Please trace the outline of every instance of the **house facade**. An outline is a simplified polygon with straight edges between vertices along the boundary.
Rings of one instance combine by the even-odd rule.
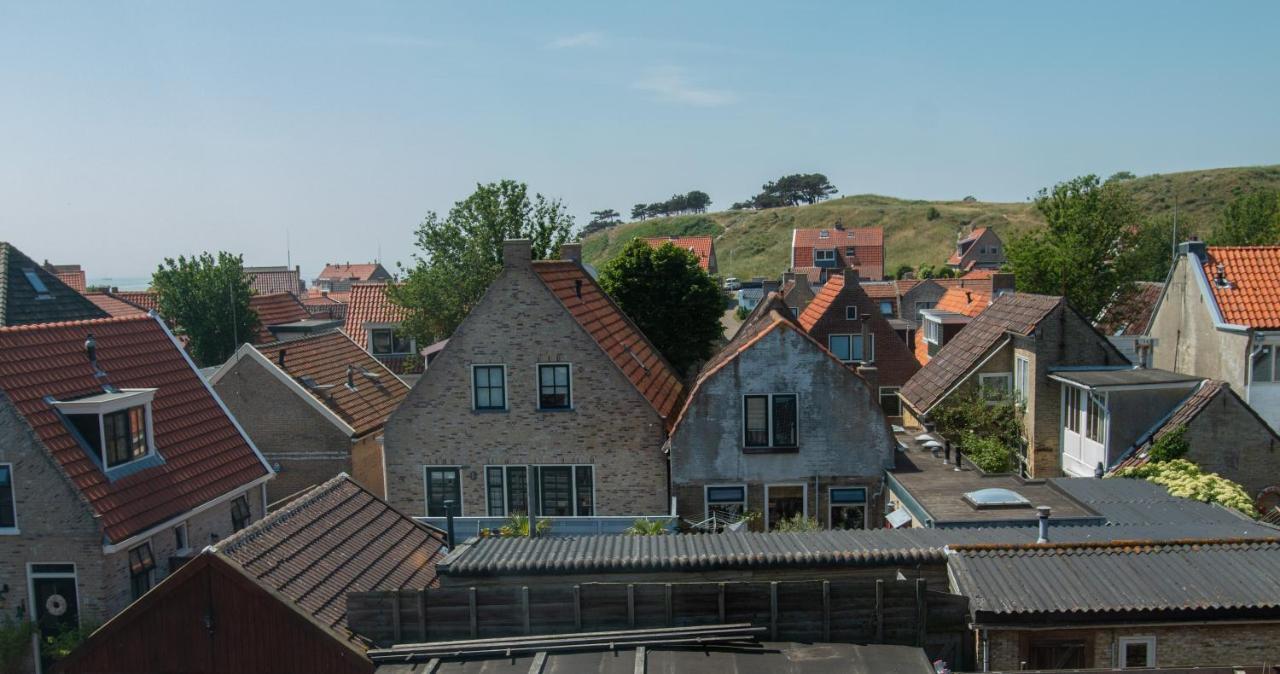
[[[783,280],[779,290],[782,296],[783,301],[790,309],[793,316],[797,317],[806,308],[808,304],[815,296],[815,291],[807,274],[800,274],[793,272],[784,272]]]
[[[859,228],[847,229],[838,223],[831,228],[793,229],[790,269],[794,271],[812,267],[827,270],[826,277],[845,269],[853,270],[859,279],[878,281],[884,279],[884,237],[882,228]]]
[[[718,272],[718,266],[715,253],[714,238],[710,236],[667,236],[663,237],[650,237],[642,239],[654,249],[669,243],[680,249],[689,251],[698,258],[699,266],[711,276],[716,276]]]
[[[799,317],[797,322],[806,332],[829,350],[842,362],[859,365],[867,382],[877,390],[877,398],[888,416],[896,418],[901,415],[897,393],[919,368],[908,346],[881,312],[880,304],[869,297],[856,279],[857,271],[845,270],[841,275],[831,277]]]
[[[1020,472],[1029,477],[1053,477],[1061,474],[1060,455],[1061,384],[1049,377],[1057,369],[1084,366],[1128,366],[1128,360],[1061,297],[1008,292],[999,296],[950,340],[901,389],[905,425],[916,426],[928,421],[928,414],[956,392],[990,391],[992,395],[1010,392],[1023,404],[1023,442]]]
[[[955,250],[946,264],[953,269],[968,271],[975,269],[999,269],[1006,261],[1005,247],[1002,241],[991,227],[978,227],[965,234],[959,234]]]
[[[844,530],[878,527],[884,470],[892,466],[895,444],[876,392],[868,382],[800,328],[779,295],[774,293],[750,316],[731,341],[703,367],[674,426],[668,443],[673,487],[680,517],[691,522],[734,521],[749,511],[763,514],[758,526],[769,531],[782,520],[797,515],[814,518],[824,527]]]
[[[1280,246],[1236,247],[1212,247],[1198,241],[1182,243],[1146,333],[1152,340],[1152,366],[1228,382],[1273,428],[1280,428],[1280,368],[1277,364],[1280,347]]]
[[[32,619],[46,636],[79,626],[102,623],[142,595],[201,548],[263,517],[265,484],[274,476],[269,466],[158,317],[141,316],[0,329],[0,582],[10,588],[0,600],[0,610]]]
[[[502,517],[533,508],[538,515],[563,517],[664,514],[670,512],[666,458],[661,449],[684,389],[673,369],[582,267],[578,244],[561,245],[563,260],[532,260],[529,241],[507,241],[502,270],[386,424],[385,447],[388,502],[405,513],[443,516],[445,501],[454,501],[461,516]]]
[[[409,386],[340,331],[331,331],[299,339],[256,346],[244,344],[209,380],[277,473],[267,490],[269,503],[277,503],[342,473],[351,474],[358,483],[381,498],[385,493],[382,459],[382,432],[387,419],[409,393]]]
[[[914,335],[913,344],[914,355],[921,365],[926,365],[942,347],[953,338],[975,317],[991,304],[991,294],[977,289],[972,289],[955,286],[944,291],[931,307],[924,308],[919,311],[920,326]]]

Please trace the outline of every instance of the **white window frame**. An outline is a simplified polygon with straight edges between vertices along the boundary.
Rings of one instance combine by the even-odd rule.
[[[42,561],[40,562],[30,562],[26,564],[27,588],[27,604],[29,617],[33,622],[37,620],[37,611],[34,600],[34,580],[38,578],[73,579],[76,590],[78,626],[83,626],[83,613],[80,609],[80,603],[78,575],[78,566],[73,562],[54,562]],[[61,573],[35,572],[32,568],[36,565],[56,565],[71,566],[71,574]]]
[[[986,392],[993,387],[989,387],[986,382],[990,380],[999,380],[1005,382],[1006,385],[1003,390],[1013,393],[1013,372],[994,372],[992,373],[979,373],[978,378],[979,387],[989,405],[992,404],[998,399],[986,397]]]
[[[857,363],[862,364],[875,362],[875,334],[870,332],[866,334],[869,338],[870,354],[863,354],[870,357],[861,359],[853,358],[854,355],[852,346],[855,341],[861,342],[862,333],[833,333],[828,335],[828,343],[827,347],[829,351],[844,363]],[[834,352],[831,343],[832,337],[848,337],[850,341],[849,354],[850,359],[844,359]]]
[[[534,479],[538,469],[545,467],[571,467],[571,497],[576,513],[578,491],[576,475],[579,467],[591,467],[592,483],[591,494],[593,515],[550,516],[538,515],[538,517],[598,517],[598,487],[597,483],[598,471],[596,464],[586,463],[533,463],[531,464],[484,464],[484,510],[487,517],[510,517],[508,505],[509,503],[507,470],[511,468],[526,468],[526,493],[531,499],[535,492],[541,497],[541,489],[533,490]],[[503,468],[503,514],[498,515],[489,514],[489,468]],[[541,503],[534,503],[540,510]],[[443,466],[431,466],[439,468]]]
[[[368,346],[368,350],[371,355],[384,357],[412,355],[417,352],[416,340],[413,336],[408,337],[410,350],[406,352],[398,352],[378,353],[374,351],[374,342],[373,335],[374,331],[388,330],[392,331],[392,346],[394,349],[395,337],[395,333],[400,327],[400,323],[366,323],[364,326]]]
[[[502,363],[472,363],[469,368],[470,384],[471,406],[472,412],[504,412],[509,411],[510,407],[509,384],[509,378],[506,364]],[[479,367],[501,367],[503,375],[503,387],[504,405],[500,408],[496,407],[478,408],[477,403],[475,376],[475,369]]]
[[[17,535],[21,534],[17,505],[16,500],[17,484],[14,467],[14,463],[0,463],[0,467],[7,467],[9,472],[11,505],[14,515],[14,523],[13,527],[0,527],[0,536]]]
[[[554,411],[568,411],[576,409],[575,404],[575,390],[572,362],[556,361],[536,363],[534,367],[535,373],[535,408],[539,410]],[[542,366],[568,366],[568,407],[543,408],[541,404],[541,370]],[[506,382],[504,372],[504,388]]]
[[[855,305],[847,305],[845,308],[845,316],[846,320],[858,320],[859,316],[858,307]]]
[[[1026,404],[1029,398],[1030,384],[1030,359],[1024,356],[1015,355],[1015,363],[1013,388],[1016,400],[1022,404]]]
[[[771,524],[769,520],[769,492],[771,488],[778,487],[802,487],[802,516],[808,519],[808,483],[804,482],[781,482],[779,483],[766,483],[764,486],[764,496],[763,509],[764,529],[766,532],[771,530]]]
[[[1118,668],[1139,668],[1143,667],[1152,668],[1157,666],[1156,649],[1156,636],[1128,636],[1119,638],[1116,660]],[[1145,644],[1147,648],[1147,658],[1145,663],[1128,663],[1125,657],[1125,647],[1130,644]]]
[[[458,512],[454,513],[455,517],[461,517],[465,508],[464,476],[461,465],[453,464],[422,464],[423,471],[424,501],[424,516],[429,517],[437,517],[430,514],[429,509],[430,496],[429,487],[429,471],[432,469],[451,469],[456,471],[458,480]]]
[[[103,400],[82,400],[56,401],[52,404],[60,412],[68,417],[75,415],[96,415],[98,427],[98,445],[95,449],[102,469],[109,476],[138,462],[155,456],[157,452],[154,436],[152,405],[157,388],[138,388],[136,389],[123,389]],[[146,454],[114,466],[108,466],[104,418],[107,415],[129,410],[135,407],[142,407],[145,427]],[[75,436],[82,437],[77,430]],[[71,424],[69,417],[65,422]],[[83,438],[87,443],[89,438]]]
[[[836,260],[836,253],[835,249],[822,249],[814,248],[814,260],[815,266],[820,266],[817,262],[829,262],[834,263]]]
[[[740,427],[742,433],[741,440],[741,447],[750,450],[798,450],[801,441],[800,398],[797,392],[779,392],[777,393],[743,393],[741,402],[742,420]],[[773,398],[779,396],[789,396],[794,397],[796,405],[795,444],[779,446],[774,444],[774,429]],[[746,441],[747,425],[747,401],[748,397],[766,397],[767,430],[769,443],[765,445],[748,445]]]
[[[833,529],[834,517],[833,515],[835,507],[847,507],[843,504],[838,506],[833,502],[832,495],[835,490],[862,489],[864,497],[862,506],[864,516],[862,529],[868,529],[870,522],[870,507],[869,502],[870,496],[870,492],[868,488],[864,486],[854,485],[840,485],[828,487],[828,505],[827,509],[828,519],[826,525],[828,529]]]
[[[709,491],[713,488],[738,488],[742,490],[742,500],[733,502],[725,501],[717,501],[716,504],[736,504],[740,503],[742,507],[742,512],[744,515],[749,511],[748,502],[748,491],[746,483],[739,483],[737,484],[710,484],[704,485],[704,520],[711,518],[711,503],[709,500]]]
[[[925,342],[940,346],[942,345],[943,333],[943,327],[941,321],[925,314],[923,317],[924,328],[923,337]]]

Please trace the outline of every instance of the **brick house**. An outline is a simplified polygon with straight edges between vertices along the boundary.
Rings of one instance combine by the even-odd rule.
[[[58,666],[66,674],[157,672],[203,674],[218,672],[270,673],[303,671],[318,674],[373,674],[375,666],[366,653],[371,643],[353,632],[348,623],[347,596],[353,592],[419,590],[439,585],[435,567],[447,552],[444,534],[398,512],[343,474],[321,484],[247,528],[207,548],[140,600],[95,632]]]
[[[385,448],[388,502],[405,513],[440,516],[446,499],[458,502],[463,516],[502,516],[526,509],[530,500],[545,516],[648,515],[669,513],[667,462],[661,449],[684,389],[674,370],[582,267],[579,244],[561,245],[562,260],[532,260],[529,241],[506,241],[503,268],[386,425]]]
[[[0,611],[32,617],[46,634],[108,620],[194,552],[263,516],[265,483],[273,477],[269,466],[158,317],[142,316],[0,328],[0,582],[9,588],[0,601]]]
[[[958,235],[956,249],[947,262],[947,266],[953,269],[967,271],[978,269],[999,269],[1006,261],[1004,244],[992,228],[986,227],[978,227],[965,234]]]
[[[995,298],[992,304],[959,331],[901,389],[905,425],[920,425],[934,408],[956,392],[981,389],[1012,392],[1024,404],[1023,449],[1020,472],[1029,477],[1053,477],[1061,474],[1060,455],[1061,384],[1050,377],[1055,369],[1084,366],[1127,367],[1129,362],[1117,349],[1061,297],[1008,292]]]
[[[913,337],[914,355],[921,365],[927,364],[935,353],[959,333],[961,329],[990,305],[992,298],[990,292],[956,286],[946,290],[938,299],[933,306],[920,311],[920,328]]]
[[[667,444],[678,511],[683,519],[699,523],[715,516],[732,521],[748,510],[763,513],[762,526],[767,530],[786,518],[798,514],[817,519],[824,527],[858,529],[878,526],[884,469],[892,467],[895,445],[875,390],[848,363],[842,362],[798,325],[778,293],[770,293],[727,344],[702,368],[676,421]]]
[[[879,281],[884,278],[884,237],[882,228],[861,228],[847,229],[838,223],[833,228],[793,229],[790,268],[794,271],[811,267],[828,270],[828,279],[838,271],[846,269],[853,270],[859,279]]]
[[[352,285],[347,301],[343,330],[355,343],[372,354],[392,370],[400,374],[421,374],[422,364],[419,354],[419,346],[414,338],[400,332],[399,328],[406,314],[405,309],[391,302],[386,293],[387,285],[378,282]]]
[[[9,243],[0,241],[0,326],[11,326],[50,322],[81,320],[109,317],[107,313],[47,269],[30,258]]]
[[[353,285],[364,283],[387,283],[393,281],[393,277],[380,263],[352,264],[348,262],[344,264],[336,263],[330,263],[326,264],[320,275],[314,280],[314,285],[317,290],[325,292],[348,292]]]
[[[256,346],[245,344],[211,376],[210,382],[278,474],[268,488],[269,503],[285,499],[341,473],[349,473],[363,486],[381,497],[385,493],[381,442],[385,421],[408,394],[409,387],[341,331],[331,331],[299,339]]]
[[[920,312],[934,306],[940,297],[945,293],[945,289],[933,280],[899,279],[882,282],[864,281],[860,284],[863,289],[879,308],[881,315],[885,317],[903,341],[909,345],[914,344],[915,334],[919,326]]]
[[[799,325],[843,362],[860,364],[865,378],[877,390],[880,403],[889,417],[899,417],[901,413],[897,393],[919,368],[910,348],[880,311],[880,305],[869,297],[856,279],[857,271],[845,270],[843,274],[831,277],[798,318]]]
[[[672,236],[643,238],[648,245],[654,248],[670,243],[678,248],[690,251],[697,256],[700,267],[710,275],[714,276],[718,274],[718,268],[714,245],[714,238],[710,236]]]
[[[1228,382],[1273,428],[1280,428],[1280,333],[1280,246],[1212,247],[1198,241],[1182,243],[1146,333],[1153,341],[1151,366]]]

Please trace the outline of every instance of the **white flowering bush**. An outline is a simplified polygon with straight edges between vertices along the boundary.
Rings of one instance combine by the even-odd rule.
[[[1252,500],[1242,486],[1215,473],[1205,473],[1195,464],[1185,459],[1175,459],[1168,461],[1155,461],[1138,467],[1122,469],[1113,473],[1114,477],[1143,479],[1164,486],[1173,495],[1210,503],[1217,503],[1236,510],[1250,517],[1258,517]]]

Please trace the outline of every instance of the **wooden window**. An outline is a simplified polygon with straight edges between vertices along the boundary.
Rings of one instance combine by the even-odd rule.
[[[1080,418],[1081,398],[1082,390],[1072,386],[1064,386],[1064,393],[1065,398],[1064,411],[1064,423],[1066,428],[1071,431],[1078,434],[1080,429]]]
[[[545,516],[594,516],[594,466],[581,464],[532,465],[537,500],[535,504],[538,514]],[[528,466],[486,466],[486,496],[488,515],[497,517],[527,512],[529,507]]]
[[[143,457],[148,453],[145,417],[145,409],[141,406],[102,415],[106,467],[112,468]]]
[[[1012,385],[1012,373],[988,373],[979,375],[979,384],[982,394],[987,402],[992,403],[1000,401],[1006,398],[1010,393]]]
[[[867,496],[866,489],[861,487],[834,487],[829,489],[829,526],[833,529],[866,529],[867,505]]]
[[[473,402],[475,410],[506,410],[505,365],[474,365],[473,370]]]
[[[462,515],[461,482],[460,471],[458,467],[430,467],[425,467],[426,509],[427,517],[445,517],[446,513],[444,503],[451,500],[454,504],[453,515]]]
[[[571,466],[542,466],[538,468],[540,505],[541,514],[547,516],[573,516],[573,492],[574,484]]]
[[[1090,392],[1082,392],[1087,399],[1087,404],[1085,424],[1086,428],[1086,437],[1097,443],[1104,443],[1106,412],[1106,397]]]
[[[132,599],[136,600],[152,588],[155,564],[149,541],[129,550],[128,554]]]
[[[768,403],[769,397],[765,395],[750,395],[744,397],[744,423],[745,445],[749,447],[768,447],[769,432],[768,425]]]
[[[1030,389],[1030,382],[1029,359],[1022,356],[1016,356],[1015,361],[1014,384],[1014,390],[1017,402],[1024,404],[1028,401],[1028,393]]]
[[[569,364],[540,364],[538,368],[539,408],[544,410],[553,409],[570,409],[572,404],[571,395],[571,369]]]
[[[744,395],[744,446],[750,448],[793,448],[797,446],[798,426],[798,400],[796,394],[771,394],[767,395]]]
[[[781,484],[780,485],[765,485],[766,507],[766,528],[771,531],[782,521],[799,515],[807,517],[807,485]]]
[[[13,470],[12,464],[0,464],[0,532],[7,533],[17,533],[16,496],[14,487]]]
[[[828,336],[828,348],[838,359],[844,362],[856,362],[861,363],[874,361],[874,334],[868,334],[865,344],[861,334],[833,334]]]
[[[249,524],[252,518],[250,506],[246,495],[242,495],[235,498],[232,502],[231,512],[233,528],[233,531],[239,531]]]

